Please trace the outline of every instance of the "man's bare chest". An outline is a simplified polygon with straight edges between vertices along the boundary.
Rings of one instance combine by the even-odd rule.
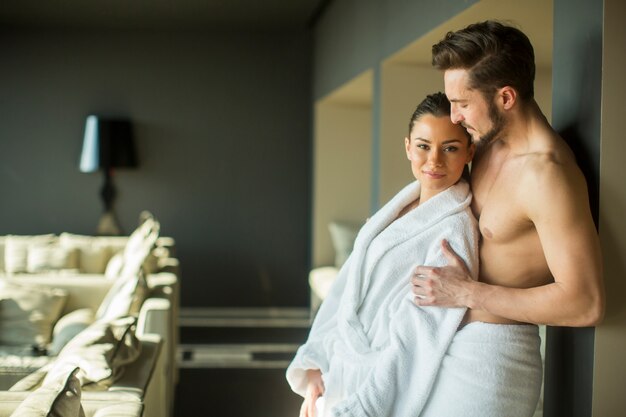
[[[514,163],[504,163],[488,167],[475,173],[472,179],[473,196],[472,209],[479,222],[480,231],[484,240],[490,240],[494,242],[509,242],[527,233],[532,224],[525,213],[523,191],[520,182],[520,173]]]

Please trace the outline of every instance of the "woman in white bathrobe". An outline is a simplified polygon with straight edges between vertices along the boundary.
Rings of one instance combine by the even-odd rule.
[[[405,139],[406,154],[416,181],[408,185],[366,222],[356,238],[353,251],[341,270],[330,292],[317,313],[308,340],[298,351],[287,371],[287,379],[293,390],[304,397],[300,415],[304,417],[328,416],[417,417],[426,403],[444,356],[466,310],[414,306],[410,283],[411,272],[415,265],[444,265],[446,261],[441,249],[441,242],[445,239],[464,260],[475,279],[478,272],[478,238],[477,223],[470,210],[471,194],[468,184],[461,178],[465,167],[473,157],[474,147],[464,128],[450,121],[450,105],[444,94],[438,93],[429,96],[416,108],[409,125],[409,134]]]

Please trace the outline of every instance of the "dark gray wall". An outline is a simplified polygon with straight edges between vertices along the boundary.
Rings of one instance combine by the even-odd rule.
[[[313,94],[315,99],[319,99],[366,70],[377,67],[383,60],[453,16],[474,4],[479,0],[331,0],[315,27]]]
[[[553,99],[552,122],[554,127],[570,145],[576,154],[578,162],[587,179],[592,210],[597,225],[599,201],[598,195],[599,188],[602,55],[603,0],[554,0],[553,87]],[[592,415],[594,328],[549,328],[546,349],[545,392],[544,416],[549,417],[588,417]]]
[[[3,196],[0,211],[0,234],[58,233],[63,231],[92,234],[102,209],[99,194],[103,176],[78,172],[78,162],[85,119],[89,113],[130,117],[135,126],[141,165],[137,171],[118,171],[114,177],[118,192],[116,211],[127,234],[135,227],[140,210],[150,209],[162,223],[162,234],[175,237],[182,266],[182,305],[187,306],[306,306],[308,302],[307,276],[310,233],[310,37],[305,31],[292,33],[109,32],[19,32],[0,33],[0,186]]]

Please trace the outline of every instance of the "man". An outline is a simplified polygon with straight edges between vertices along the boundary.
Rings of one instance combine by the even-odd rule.
[[[518,410],[520,416],[532,415],[541,383],[534,371],[524,376],[515,373],[522,368],[535,368],[539,346],[533,329],[531,336],[521,334],[537,327],[527,323],[566,326],[593,326],[600,322],[604,313],[604,292],[599,241],[590,211],[585,180],[570,149],[551,127],[535,101],[533,86],[535,71],[533,47],[527,37],[518,29],[488,20],[449,34],[433,47],[433,65],[444,72],[445,92],[451,103],[451,120],[464,126],[478,145],[471,172],[471,183],[474,195],[472,209],[478,220],[481,237],[479,282],[471,280],[466,268],[446,242],[441,242],[449,265],[441,267],[418,266],[412,279],[415,303],[420,306],[467,307],[467,313],[455,339],[472,336],[463,349],[477,349],[463,354],[476,359],[474,366],[482,368],[475,379],[497,377],[489,387],[505,389],[489,395],[498,396],[523,388],[525,393],[514,399],[512,408]],[[452,391],[445,382],[455,380],[447,372],[455,362],[454,354],[462,349],[453,342],[441,371],[439,383],[433,389],[432,407],[423,415],[454,415],[455,410],[438,408],[437,403]],[[499,400],[485,399],[483,415],[512,415]],[[472,393],[480,395],[481,390],[458,386],[457,390],[467,390],[466,395],[458,394],[457,402],[470,401]],[[505,346],[503,352],[491,351],[488,344]],[[527,344],[521,351],[515,349],[521,339]],[[502,355],[507,356],[509,363],[500,363]]]

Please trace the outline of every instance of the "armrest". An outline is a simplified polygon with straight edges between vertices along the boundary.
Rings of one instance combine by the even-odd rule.
[[[164,381],[164,391],[163,396],[168,405],[167,412],[171,413],[173,409],[174,394],[178,371],[177,372],[176,354],[177,342],[175,338],[176,334],[173,330],[173,314],[170,301],[164,298],[153,297],[145,300],[143,304],[138,317],[136,334],[141,338],[153,334],[158,334],[163,338],[162,343],[162,364],[160,367]]]
[[[173,371],[172,379],[174,385],[179,381],[179,376],[177,364],[175,360],[176,356],[176,351],[179,341],[179,331],[180,291],[180,280],[178,275],[170,272],[162,272],[154,274],[147,275],[147,280],[150,291],[151,297],[165,298],[169,300],[171,309],[170,321],[171,329],[169,333],[171,337],[166,341],[171,342],[170,347],[172,351]],[[176,265],[178,265],[178,260],[172,258]]]
[[[163,341],[167,344],[167,339],[170,335],[171,327],[171,304],[169,300],[165,298],[152,297],[145,300],[142,305],[138,316],[136,333],[138,337],[148,334],[157,334],[166,340]]]
[[[81,400],[85,414],[85,417],[141,417],[143,414],[144,404],[136,400],[124,400],[120,401],[119,399],[115,401]]]
[[[129,394],[143,400],[144,396],[151,388],[156,371],[161,363],[162,353],[162,340],[160,336],[155,334],[146,334],[144,335],[137,335],[141,342],[141,352],[138,358],[133,362],[125,367],[123,375],[105,392],[91,391],[83,391],[83,399],[96,399],[103,394]]]
[[[180,277],[180,261],[176,258],[170,257],[162,258],[158,259],[157,264],[158,270],[161,272],[172,273],[178,277]]]
[[[165,352],[163,348],[163,341],[159,335],[153,334],[137,335],[142,343],[142,350],[139,358],[126,368],[122,377],[106,392],[110,394],[121,394],[134,395],[143,402],[145,416],[154,417],[166,417],[171,406],[167,391],[165,368]],[[83,392],[83,398],[89,399],[103,393],[98,392]]]

